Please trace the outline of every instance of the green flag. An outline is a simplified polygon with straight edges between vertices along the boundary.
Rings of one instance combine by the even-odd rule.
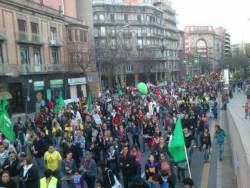
[[[59,113],[59,112],[64,105],[64,100],[62,96],[60,95],[57,100],[54,110],[55,113]]]
[[[3,100],[0,101],[0,130],[4,135],[4,136],[12,142],[15,140],[15,132],[14,134],[12,123],[9,118],[6,108],[8,106],[8,102],[6,97],[4,97]]]
[[[180,162],[186,160],[185,149],[185,143],[184,138],[183,131],[181,123],[181,119],[179,118],[176,123],[176,125],[173,134],[171,141],[170,139],[169,147],[169,151],[172,156],[174,161],[176,162]]]
[[[121,95],[123,94],[122,88],[120,82],[118,78],[116,76],[116,85],[118,94]]]
[[[92,110],[92,103],[93,99],[92,95],[92,91],[89,89],[87,98],[88,112],[91,112]]]

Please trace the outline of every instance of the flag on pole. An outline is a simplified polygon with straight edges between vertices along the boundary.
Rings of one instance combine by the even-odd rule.
[[[185,143],[184,138],[183,131],[181,123],[181,119],[179,118],[178,118],[173,134],[171,141],[170,139],[169,147],[169,151],[172,156],[174,161],[176,162],[180,162],[186,160],[185,147]]]
[[[6,109],[8,105],[8,101],[6,97],[4,97],[3,100],[0,101],[0,130],[4,135],[4,136],[12,142],[15,140],[15,134],[13,130],[12,122],[10,120]]]
[[[93,100],[92,93],[91,89],[87,89],[89,90],[88,93],[87,98],[88,112],[91,112],[92,110],[92,102]]]
[[[62,96],[60,95],[57,100],[54,110],[55,113],[59,113],[61,109],[64,105],[64,100]]]
[[[118,94],[121,95],[123,94],[122,88],[119,80],[117,76],[116,78],[116,85]]]

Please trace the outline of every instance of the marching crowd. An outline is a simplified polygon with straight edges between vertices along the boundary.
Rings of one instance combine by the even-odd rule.
[[[86,100],[81,100],[77,103],[70,104],[60,109],[59,113],[54,113],[54,103],[50,100],[46,106],[42,106],[32,119],[28,115],[24,121],[20,117],[13,126],[17,141],[11,143],[1,135],[0,140],[0,187],[11,188],[53,188],[60,188],[65,186],[75,188],[81,188],[85,187],[92,188],[116,188],[120,187],[129,188],[174,188],[177,184],[189,188],[193,187],[193,180],[187,177],[187,166],[192,164],[192,155],[194,147],[204,153],[204,162],[209,162],[211,144],[210,130],[211,118],[217,118],[218,96],[221,87],[216,78],[209,78],[199,77],[190,81],[170,83],[162,87],[151,87],[148,95],[142,95],[133,87],[123,88],[123,95],[104,91],[100,97],[94,100],[92,110],[88,109]],[[173,160],[168,148],[176,122],[180,116],[182,124],[188,160],[177,163]],[[223,146],[225,134],[218,124],[216,126],[215,140],[219,150],[219,157],[222,161]],[[144,163],[142,158],[149,159]],[[226,100],[227,95],[222,93]]]

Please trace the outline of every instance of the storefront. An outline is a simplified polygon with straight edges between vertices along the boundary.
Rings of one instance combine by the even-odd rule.
[[[34,81],[33,84],[34,87],[35,101],[36,110],[38,110],[40,107],[45,106],[46,97],[45,88],[45,82],[43,81]]]
[[[86,77],[81,77],[77,78],[69,78],[68,81],[69,88],[70,94],[70,98],[74,98],[85,97],[87,96],[86,86],[87,82]]]
[[[56,100],[60,94],[63,98],[65,97],[64,86],[64,80],[62,79],[56,79],[54,80],[50,80],[49,85],[50,83],[50,85],[49,89],[46,90],[47,98],[48,100],[52,99],[53,101],[57,101]]]

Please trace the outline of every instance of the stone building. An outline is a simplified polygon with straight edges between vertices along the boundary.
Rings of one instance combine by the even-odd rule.
[[[98,70],[102,80],[102,87],[113,86],[117,76],[123,84],[130,85],[134,85],[139,81],[155,83],[165,80],[169,80],[176,79],[178,75],[178,49],[177,45],[178,39],[178,33],[176,25],[176,14],[170,3],[167,1],[146,1],[97,0],[93,0],[93,10],[94,30],[97,64]]]
[[[56,0],[0,0],[0,98],[6,95],[11,98],[10,101],[11,112],[16,113],[33,112],[51,99],[54,100],[60,95],[65,99],[73,98],[81,96],[86,96],[86,88],[87,80],[86,76],[89,63],[89,41],[88,26],[83,19],[77,19],[77,6],[85,0],[66,0],[62,1]]]

